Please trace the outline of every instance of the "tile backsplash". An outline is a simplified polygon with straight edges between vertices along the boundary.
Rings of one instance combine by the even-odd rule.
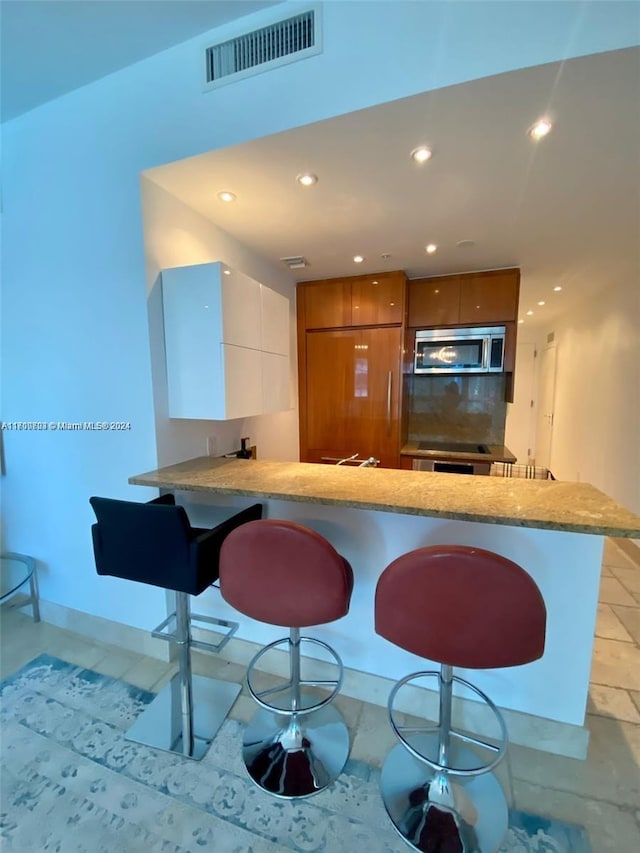
[[[436,440],[440,441],[473,442],[503,445],[504,441],[506,413],[505,390],[505,378],[503,374],[474,375],[467,374],[459,376],[405,376],[405,398],[408,402],[408,441]]]

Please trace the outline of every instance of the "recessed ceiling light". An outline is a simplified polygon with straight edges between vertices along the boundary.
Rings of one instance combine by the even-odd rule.
[[[529,310],[525,313],[529,316],[533,315],[533,310]]]
[[[475,247],[475,241],[467,239],[461,240],[456,243],[456,246],[459,248],[466,249]]]
[[[548,119],[544,118],[537,121],[528,131],[528,133],[533,140],[540,140],[550,132],[552,128],[552,124]]]
[[[552,289],[556,292],[558,292],[562,291],[562,286],[558,285],[559,286],[556,286]]]
[[[438,248],[436,244],[430,243],[425,248],[427,253],[432,254],[436,252],[437,248]]]
[[[542,301],[538,301],[537,304],[539,306],[543,306],[545,305],[545,301],[543,299]]]
[[[364,257],[360,255],[357,255],[353,257],[353,261],[356,263],[361,263],[364,261]]]
[[[520,318],[518,321],[519,324],[523,324],[524,323],[524,319]]]
[[[231,202],[236,200],[236,196],[234,193],[227,191],[220,191],[217,195],[220,200],[224,202]]]
[[[226,275],[231,275],[231,271],[227,269],[224,269],[223,272]]]
[[[411,152],[411,156],[415,162],[421,164],[428,161],[432,156],[432,151],[428,148],[424,146],[420,146]]]
[[[304,173],[299,175],[295,178],[300,184],[306,187],[314,185],[318,181],[318,177],[314,174],[310,173]]]
[[[379,283],[379,281],[377,280],[373,280],[372,283],[374,285],[378,285]]]

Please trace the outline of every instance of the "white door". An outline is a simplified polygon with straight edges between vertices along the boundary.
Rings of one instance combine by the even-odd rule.
[[[514,400],[507,408],[505,435],[505,446],[516,456],[518,464],[531,464],[534,445],[535,431],[535,410],[533,406],[535,387],[535,345],[531,343],[517,343]]]
[[[540,360],[538,382],[538,390],[536,410],[536,437],[535,460],[536,466],[551,469],[551,459],[555,398],[556,366],[556,346],[552,345],[542,350],[539,355]]]

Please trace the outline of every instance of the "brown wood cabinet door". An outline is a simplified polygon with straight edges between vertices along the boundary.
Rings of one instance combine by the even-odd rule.
[[[518,269],[507,269],[470,274],[464,276],[460,296],[460,321],[461,325],[485,323],[494,324],[502,322],[513,321],[517,319],[520,274]]]
[[[310,283],[303,283],[298,285],[298,296],[299,304],[304,304],[304,324],[307,329],[341,327],[351,325],[351,287],[348,280],[337,279]]]
[[[402,340],[400,327],[319,332],[307,332],[306,337],[306,411],[300,415],[306,418],[307,452],[305,461],[318,462],[342,458],[357,453],[363,460],[372,455],[379,459],[383,467],[398,467],[400,365]]]
[[[454,275],[423,279],[414,279],[409,281],[409,315],[408,323],[409,327],[424,328],[434,327],[442,325],[458,325],[460,321],[460,303],[461,281],[462,276]]]
[[[352,278],[351,292],[352,325],[371,325],[398,324],[402,323],[404,311],[404,297],[406,281],[404,273],[390,273]]]

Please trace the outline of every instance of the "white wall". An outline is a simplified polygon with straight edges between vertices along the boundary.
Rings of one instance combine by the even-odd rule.
[[[535,333],[523,328],[518,335],[516,354],[514,400],[507,405],[505,429],[505,445],[516,457],[518,465],[531,464],[535,446],[535,410],[531,403],[535,396],[536,380],[536,337]]]
[[[298,460],[299,444],[297,410],[296,322],[295,311],[295,281],[290,272],[275,267],[147,178],[143,178],[141,183],[145,246],[150,348],[152,355],[152,369],[158,461],[160,466],[207,454],[207,438],[215,437],[216,455],[239,449],[241,436],[249,436],[252,444],[256,444],[259,457],[277,460]],[[290,301],[291,400],[296,404],[289,411],[230,421],[213,421],[168,419],[168,406],[160,271],[164,268],[210,262],[220,260],[287,297]]]
[[[552,326],[557,347],[557,365],[554,426],[551,450],[551,469],[558,479],[579,480],[590,482],[623,505],[640,514],[640,333],[640,288],[637,280],[611,280],[596,297],[581,303]]]
[[[5,431],[7,471],[2,483],[5,548],[31,554],[39,561],[43,599],[148,629],[164,608],[164,596],[157,590],[95,576],[89,530],[92,518],[87,499],[92,494],[143,499],[151,491],[126,485],[129,475],[156,467],[157,459],[140,194],[140,172],[167,162],[444,85],[570,56],[629,46],[637,40],[633,3],[416,3],[395,2],[329,2],[324,7],[324,53],[204,94],[200,85],[202,39],[185,43],[44,105],[3,125],[3,248],[2,419],[6,421],[130,421],[131,430],[121,432]],[[236,34],[232,25],[217,30],[216,38]],[[252,15],[251,25],[259,26],[267,17]]]

